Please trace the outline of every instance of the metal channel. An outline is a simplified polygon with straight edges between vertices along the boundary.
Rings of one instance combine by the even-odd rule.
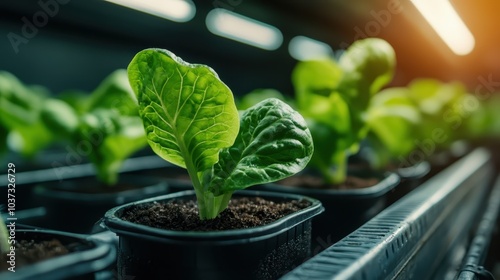
[[[386,209],[352,233],[281,278],[286,280],[327,279],[429,279],[435,277],[435,270],[453,254],[448,253],[467,240],[469,230],[472,226],[486,198],[493,172],[493,168],[490,155],[487,150],[479,148],[453,164]]]

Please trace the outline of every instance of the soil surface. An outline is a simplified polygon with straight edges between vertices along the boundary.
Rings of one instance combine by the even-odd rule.
[[[347,176],[346,181],[340,184],[326,184],[322,177],[318,176],[303,174],[305,175],[298,175],[287,178],[278,182],[278,184],[286,186],[307,188],[318,189],[335,189],[339,190],[358,189],[370,187],[376,185],[380,180],[376,178],[362,178],[351,176]]]
[[[16,240],[15,261],[15,268],[16,270],[23,266],[54,257],[67,254],[70,252],[60,241],[56,239],[51,239],[53,240],[48,240],[37,242],[33,240]],[[0,271],[7,270],[10,266],[8,262],[10,257],[2,253],[0,256]]]
[[[236,197],[231,200],[227,209],[220,213],[218,217],[212,220],[199,220],[197,205],[195,201],[172,200],[166,203],[157,203],[146,205],[131,206],[124,211],[121,218],[128,221],[157,228],[182,231],[213,231],[248,228],[264,225],[270,223],[287,215],[310,206],[310,202],[306,200],[279,202],[274,202],[257,197],[245,198],[240,198]]]

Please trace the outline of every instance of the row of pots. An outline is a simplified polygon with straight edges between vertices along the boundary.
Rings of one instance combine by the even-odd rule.
[[[184,232],[160,230],[120,220],[120,213],[128,206],[138,204],[149,204],[155,201],[166,201],[177,198],[188,199],[195,197],[192,191],[181,191],[191,188],[182,170],[173,167],[138,171],[122,175],[120,180],[128,185],[147,183],[148,187],[132,188],[111,194],[81,193],[81,181],[87,190],[92,179],[65,180],[61,183],[56,181],[37,184],[33,191],[38,205],[43,205],[46,210],[46,215],[29,223],[35,226],[83,234],[95,233],[110,230],[119,236],[117,263],[101,261],[101,266],[90,266],[102,270],[105,265],[113,271],[101,274],[102,279],[107,276],[122,279],[154,279],[168,275],[168,279],[275,279],[324,249],[336,242],[373,217],[399,195],[403,195],[423,181],[430,169],[428,163],[421,163],[399,174],[408,176],[402,178],[396,173],[387,172],[382,174],[363,173],[367,176],[379,176],[379,183],[371,187],[353,190],[321,190],[294,188],[273,184],[257,186],[251,190],[238,192],[237,195],[261,196],[274,200],[294,200],[304,196],[312,203],[309,207],[266,226],[248,229],[203,233]],[[111,255],[115,245],[81,235],[82,240],[93,243],[94,249],[104,245]],[[22,235],[39,234],[43,231],[26,230]],[[51,279],[65,279],[54,274]],[[165,174],[169,179],[159,178]],[[98,222],[105,212],[105,218]],[[145,176],[149,173],[156,176]],[[95,276],[92,270],[89,275]],[[173,194],[162,195],[169,192]]]

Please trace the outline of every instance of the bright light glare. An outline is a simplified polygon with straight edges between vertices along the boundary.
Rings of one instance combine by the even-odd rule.
[[[283,34],[275,27],[241,15],[222,9],[214,9],[208,13],[206,20],[207,29],[215,34],[224,37],[247,44],[267,50],[274,50],[280,47],[283,41]]]
[[[196,10],[195,6],[191,1],[175,0],[106,0],[106,1],[137,10],[143,12],[167,19],[178,22],[186,22],[190,20],[194,17]]]
[[[474,48],[475,44],[475,40],[472,34],[455,10],[449,0],[410,0],[413,4],[452,51],[457,55],[468,55]]]
[[[304,36],[295,36],[289,43],[288,48],[290,55],[294,58],[298,60],[310,60],[324,58],[333,56],[333,51],[329,45],[320,41],[315,40]]]

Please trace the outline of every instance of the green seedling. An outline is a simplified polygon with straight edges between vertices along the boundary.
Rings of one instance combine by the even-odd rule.
[[[0,74],[0,122],[5,131],[6,136],[5,140],[8,147],[28,158],[32,157],[39,151],[47,146],[54,141],[54,138],[49,129],[40,119],[40,114],[50,93],[44,88],[39,86],[27,86],[20,82],[15,76],[3,70]]]
[[[370,161],[373,168],[380,170],[386,168],[389,163],[405,157],[416,148],[416,140],[418,136],[418,128],[421,123],[421,114],[410,97],[409,89],[404,87],[393,87],[381,91],[372,97],[367,114],[367,122],[370,131],[367,138],[371,147],[371,153]]]
[[[47,101],[41,115],[44,122],[50,126],[60,139],[65,139],[75,148],[85,149],[85,154],[93,164],[96,170],[98,179],[109,186],[115,185],[118,180],[119,170],[125,160],[135,152],[147,146],[146,137],[143,129],[142,122],[138,115],[137,100],[129,84],[126,70],[121,69],[114,72],[105,79],[86,99],[80,94],[76,94],[73,99],[70,94],[66,94],[65,100],[73,100],[76,108],[63,101],[55,99]]]
[[[347,159],[350,154],[357,152],[360,142],[365,139],[370,128],[368,124],[370,115],[368,113],[371,98],[385,86],[392,78],[395,66],[395,53],[391,46],[384,40],[373,38],[356,41],[341,57],[338,62],[331,59],[312,61],[304,61],[297,64],[292,74],[292,80],[295,90],[298,110],[306,119],[314,140],[315,152],[309,166],[321,172],[326,183],[335,184],[344,182],[347,175]]]
[[[272,98],[264,100],[248,109],[239,117],[232,92],[219,78],[215,71],[205,65],[189,64],[168,51],[160,49],[147,49],[138,53],[128,66],[129,81],[139,101],[139,111],[142,118],[148,141],[154,152],[167,161],[187,169],[196,194],[200,219],[213,219],[226,208],[234,191],[255,185],[279,180],[294,174],[303,169],[309,161],[313,152],[313,145],[310,133],[302,116],[282,101]]]

